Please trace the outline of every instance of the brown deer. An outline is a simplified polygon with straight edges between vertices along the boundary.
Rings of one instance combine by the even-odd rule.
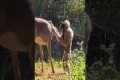
[[[13,73],[14,71],[14,76],[15,80],[21,80],[21,73],[20,68],[18,54],[19,56],[19,51],[24,52],[29,52],[28,55],[29,55],[29,59],[31,63],[33,69],[33,64],[32,51],[31,53],[32,49],[32,46],[28,45],[25,45],[21,42],[20,41],[18,38],[18,36],[13,32],[5,32],[4,34],[0,36],[0,45],[2,45],[4,47],[9,49],[11,53],[10,55],[11,55],[13,70],[14,70]]]
[[[32,77],[31,79],[35,78],[34,77],[33,75],[34,71],[33,61],[32,50],[33,41],[34,37],[34,32],[33,34],[34,28],[34,22],[33,13],[30,7],[31,6],[28,1],[30,0],[11,0],[6,2],[7,4],[4,3],[4,1],[0,1],[3,2],[2,9],[1,7],[0,20],[0,46],[7,48],[10,52],[11,60],[11,64],[13,68],[13,74],[14,80],[21,80],[21,73],[20,68],[18,54],[19,56],[20,52],[26,52],[29,57],[29,61],[31,62],[32,74],[30,77]],[[23,5],[22,6],[22,7],[19,6]],[[31,74],[31,71],[30,72]]]
[[[68,75],[72,74],[70,72],[70,65],[69,61],[71,56],[71,50],[72,42],[74,35],[74,33],[71,27],[70,22],[69,20],[65,19],[63,23],[63,27],[62,25],[63,29],[63,33],[61,37],[61,44],[64,50],[63,59],[63,66],[64,70],[68,72]],[[70,77],[69,78],[70,80]]]
[[[51,48],[51,41],[54,35],[57,39],[58,40],[61,36],[57,30],[57,28],[55,28],[53,24],[50,22],[44,19],[40,18],[37,18],[36,16],[35,21],[35,43],[39,45],[40,47],[40,55],[42,66],[41,72],[42,71],[43,73],[43,61],[44,55],[42,46],[44,45],[47,46],[49,57],[52,70],[53,73],[55,73],[54,68],[52,61]]]
[[[54,67],[52,62],[51,49],[51,41],[53,37],[54,36],[55,36],[57,40],[61,45],[64,50],[63,61],[64,68],[66,71],[65,66],[66,66],[68,70],[70,66],[69,67],[68,61],[70,56],[69,56],[71,53],[71,49],[73,37],[74,34],[72,28],[70,26],[70,22],[67,20],[66,20],[63,22],[65,26],[64,27],[63,35],[61,32],[60,34],[56,27],[54,27],[54,25],[46,20],[41,18],[35,18],[35,43],[39,45],[40,47],[40,51],[42,67],[41,71],[43,72],[43,56],[44,58],[43,54],[44,55],[42,46],[44,45],[47,46],[48,50],[48,52],[50,60],[52,71],[54,74],[55,70],[54,72]],[[69,73],[69,70],[68,71]]]

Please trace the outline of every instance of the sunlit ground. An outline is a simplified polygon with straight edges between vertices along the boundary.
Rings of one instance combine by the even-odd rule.
[[[68,80],[68,76],[66,75],[64,69],[63,71],[62,62],[63,61],[59,60],[55,61],[55,59],[53,62],[55,70],[55,74],[50,73],[52,72],[51,67],[52,66],[48,63],[45,63],[44,61],[44,73],[41,72],[41,65],[40,61],[36,62],[35,65],[35,80]],[[85,56],[83,52],[77,50],[73,52],[76,53],[71,60],[71,64],[72,74],[72,80],[85,80]]]
[[[67,77],[62,67],[62,62],[60,61],[53,61],[55,70],[55,72],[56,73],[52,74],[51,65],[49,63],[45,63],[44,61],[44,73],[41,72],[41,63],[39,62],[35,63],[35,71],[36,75],[35,76],[35,80],[67,80]]]

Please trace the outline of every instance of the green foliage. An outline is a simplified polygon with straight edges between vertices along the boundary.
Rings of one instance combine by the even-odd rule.
[[[80,15],[80,12],[81,14],[84,10],[85,6],[85,0],[69,0],[71,1],[67,3],[66,10],[67,11],[72,14],[75,14]]]
[[[83,51],[76,50],[75,49],[74,54],[71,61],[72,73],[72,80],[85,80],[85,55]]]
[[[99,61],[95,62],[91,67],[88,67],[88,69],[87,73],[88,77],[87,76],[88,80],[120,80],[120,76],[119,78],[120,73],[115,70],[113,66],[114,65],[109,64],[105,65],[101,65],[103,64]]]
[[[52,11],[56,10],[54,11],[61,10],[61,6],[62,7],[65,9],[61,11],[65,12],[64,13],[68,15],[69,14],[80,15],[80,12],[81,14],[84,10],[85,6],[85,0],[67,0],[69,1],[65,0],[68,2],[64,3],[61,4],[62,1],[59,1],[51,0],[52,3],[49,4],[47,3],[49,6],[50,4],[49,9],[52,9]],[[43,5],[47,2],[44,0],[35,0],[35,7],[36,11],[35,9],[36,13],[35,11],[36,15],[42,14],[44,6],[45,7],[47,6]],[[55,3],[58,2],[57,4]]]
[[[43,11],[44,3],[43,5],[44,1],[45,0],[35,0],[35,14],[36,16],[40,16],[43,12]]]
[[[48,17],[50,17],[54,18],[56,22],[55,23],[58,24],[58,22],[56,21],[56,17],[63,17],[63,18],[67,16],[70,20],[72,25],[71,25],[73,29],[75,32],[75,34],[84,34],[86,28],[85,23],[86,19],[84,14],[85,4],[85,0],[48,0],[50,1],[42,0],[36,0],[36,4],[35,2],[36,7],[35,10],[36,8],[35,12],[36,10],[35,15],[37,16],[42,15],[43,17],[43,14]],[[49,5],[49,7],[47,6],[45,5]]]
[[[88,21],[89,20],[85,12],[82,12],[79,17],[79,23],[73,24],[74,30],[77,34],[85,35],[83,34],[85,34],[87,29],[88,29],[89,25],[90,25]],[[86,24],[87,24],[87,25],[86,26]]]

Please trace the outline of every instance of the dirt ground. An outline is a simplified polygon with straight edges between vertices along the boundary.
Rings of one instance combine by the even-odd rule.
[[[51,66],[49,65],[44,65],[44,72],[41,72],[41,64],[39,63],[38,65],[38,62],[35,66],[35,80],[68,80],[67,76],[65,72],[62,67],[57,66],[53,67],[55,68],[55,72],[53,75],[51,68]]]

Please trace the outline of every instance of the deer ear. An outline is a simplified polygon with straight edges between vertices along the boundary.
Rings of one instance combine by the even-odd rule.
[[[62,24],[60,24],[60,29],[63,30],[64,25]]]

